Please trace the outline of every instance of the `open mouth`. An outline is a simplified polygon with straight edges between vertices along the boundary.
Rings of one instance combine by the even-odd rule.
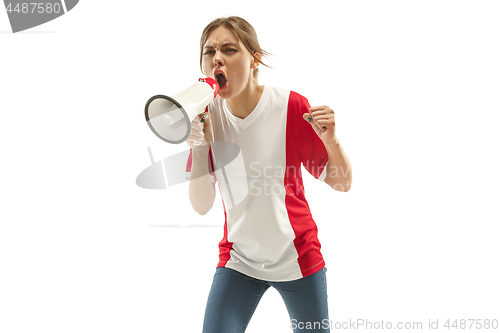
[[[222,71],[220,71],[216,73],[215,78],[217,82],[219,85],[220,89],[222,89],[226,88],[227,83],[227,79],[225,75]]]

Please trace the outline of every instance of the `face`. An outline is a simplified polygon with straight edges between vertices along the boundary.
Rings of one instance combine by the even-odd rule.
[[[202,70],[205,75],[218,81],[220,88],[219,94],[221,98],[228,99],[238,96],[243,91],[247,88],[253,78],[253,69],[257,68],[258,64],[233,30],[224,26],[219,26],[209,34],[202,52]]]

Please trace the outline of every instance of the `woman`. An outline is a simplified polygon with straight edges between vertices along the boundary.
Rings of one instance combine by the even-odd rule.
[[[219,182],[226,218],[223,238],[219,245],[220,254],[206,308],[203,332],[232,333],[244,332],[255,309],[264,292],[271,286],[277,289],[286,305],[294,332],[329,332],[325,264],[321,255],[316,226],[305,198],[300,170],[301,164],[314,176],[339,191],[349,191],[352,178],[350,164],[335,135],[335,119],[333,111],[328,106],[311,107],[304,97],[294,92],[258,84],[257,75],[262,56],[267,53],[260,48],[254,28],[245,19],[234,17],[215,19],[204,29],[201,39],[200,65],[204,75],[216,79],[220,87],[219,94],[207,108],[207,112],[192,122],[192,131],[187,141],[191,149],[187,167],[190,181],[189,188],[190,201],[195,211],[203,215],[211,209],[215,198],[215,182]],[[220,165],[224,155],[223,146],[215,146],[214,142],[230,142],[238,146],[243,167]],[[238,201],[233,194],[246,188],[245,196]]]

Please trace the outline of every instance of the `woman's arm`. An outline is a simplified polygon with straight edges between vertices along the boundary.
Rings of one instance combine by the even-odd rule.
[[[345,192],[349,191],[352,184],[352,171],[349,159],[340,145],[335,133],[335,118],[334,111],[327,106],[317,106],[309,109],[309,113],[304,113],[303,118],[310,123],[312,127],[322,141],[327,151],[329,160],[327,165],[326,176],[324,181],[334,189],[338,191]]]
[[[210,178],[208,165],[209,145],[205,145],[201,147],[192,149],[192,164],[189,185],[189,196],[190,202],[194,210],[201,215],[205,215],[212,207],[215,199],[215,187]]]
[[[335,137],[333,142],[325,143],[325,147],[328,153],[329,161],[327,166],[326,175],[324,181],[334,189],[338,191],[345,192],[349,191],[352,184],[352,174],[351,165],[349,160],[346,154],[343,149],[340,145],[338,139]]]

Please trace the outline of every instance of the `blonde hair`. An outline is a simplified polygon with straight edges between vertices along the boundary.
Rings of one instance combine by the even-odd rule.
[[[216,19],[208,24],[203,31],[200,42],[200,68],[202,69],[203,48],[211,31],[220,26],[223,25],[229,28],[232,28],[242,42],[245,47],[250,53],[254,59],[266,67],[270,67],[261,61],[255,54],[257,51],[261,56],[267,56],[270,54],[260,47],[255,29],[252,25],[242,18],[237,16],[231,16]],[[254,69],[254,79],[257,80],[259,68]]]

